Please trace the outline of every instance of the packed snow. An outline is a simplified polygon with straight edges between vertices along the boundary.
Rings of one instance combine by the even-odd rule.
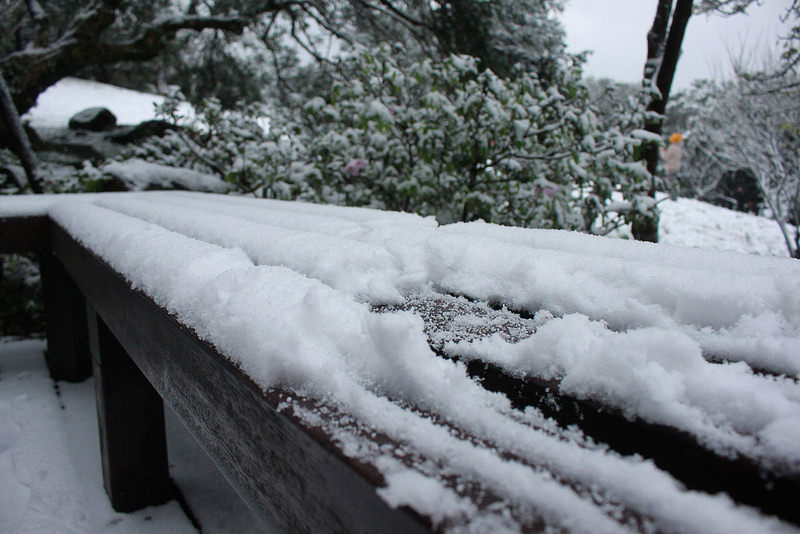
[[[229,190],[229,185],[216,176],[188,169],[177,168],[145,161],[137,158],[123,161],[113,161],[102,166],[101,169],[104,174],[112,176],[120,180],[128,190],[159,189],[182,189],[223,193]]]
[[[371,306],[447,292],[500,304],[535,315],[537,332],[516,344],[497,336],[446,343],[446,350],[465,359],[477,357],[497,363],[512,373],[558,379],[563,392],[618,407],[625,414],[683,429],[722,453],[736,452],[782,472],[800,473],[800,455],[795,445],[800,427],[800,350],[800,270],[795,261],[645,244],[553,231],[514,229],[479,223],[445,225],[414,215],[194,193],[161,192],[43,198],[38,207],[147,294],[231,358],[265,388],[278,387],[322,403],[349,416],[348,423],[324,419],[289,396],[281,408],[332,434],[345,453],[379,467],[388,485],[380,491],[390,505],[406,504],[429,514],[446,528],[508,528],[511,520],[529,523],[538,517],[577,532],[620,532],[614,503],[623,502],[655,528],[680,531],[757,532],[786,530],[790,527],[734,504],[729,498],[687,491],[667,474],[636,457],[620,457],[574,434],[560,432],[535,409],[515,410],[504,396],[486,391],[467,376],[465,364],[439,358],[429,347],[422,320],[411,312],[373,313]],[[454,491],[441,472],[456,474],[461,489],[479,480],[502,504],[476,515],[467,489]],[[362,437],[375,431],[402,445],[387,451]],[[19,212],[14,198],[2,198],[0,214]],[[37,213],[32,200],[19,199],[28,214]],[[472,437],[454,436],[450,424]],[[442,503],[432,513],[430,502]]]
[[[775,221],[769,218],[731,210],[693,199],[680,198],[676,201],[664,200],[660,205],[663,211],[660,223],[660,243],[694,247],[705,250],[727,250],[765,256],[787,257],[788,253],[784,239]]]

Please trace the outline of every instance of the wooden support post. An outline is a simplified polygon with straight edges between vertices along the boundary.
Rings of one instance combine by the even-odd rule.
[[[61,264],[52,254],[46,252],[40,255],[40,268],[45,312],[47,339],[46,361],[53,380],[63,380],[71,382],[80,382],[91,376],[92,371],[87,332],[85,298]]]
[[[131,512],[150,505],[162,504],[170,499],[172,494],[168,470],[167,452],[163,406],[162,400],[94,309],[87,305],[87,311],[98,415],[104,486],[114,509],[119,512]]]

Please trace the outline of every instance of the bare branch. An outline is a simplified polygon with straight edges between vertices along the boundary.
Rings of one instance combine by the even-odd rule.
[[[34,24],[34,29],[33,46],[40,46],[45,43],[49,32],[49,19],[45,11],[37,0],[26,0],[26,4],[28,9],[29,14]]]
[[[226,177],[226,171],[218,164],[203,155],[202,150],[181,128],[175,129],[175,131],[179,138],[184,142],[187,147],[196,158],[211,169],[224,181]]]
[[[746,12],[747,8],[752,4],[760,5],[762,0],[702,0],[695,8],[695,13],[704,13],[715,12],[724,15],[730,16]]]
[[[237,17],[176,16],[159,21],[143,30],[139,36],[132,40],[122,43],[100,45],[98,52],[101,56],[103,62],[107,63],[125,60],[135,60],[148,59],[156,56],[166,45],[166,41],[172,39],[177,31],[184,29],[198,31],[206,29],[214,29],[227,31],[240,34],[247,23],[244,19]]]
[[[36,193],[43,193],[42,189],[37,177],[37,161],[23,127],[2,73],[0,71],[0,116],[5,124],[6,130],[10,133],[13,150],[19,158],[25,171],[31,189]]]
[[[385,0],[378,0],[384,7],[375,4],[364,0],[352,0],[352,4],[360,6],[367,11],[372,11],[382,16],[400,20],[415,39],[421,43],[425,41],[424,36],[427,30],[431,28],[424,22],[414,18],[398,9],[392,2]],[[367,22],[372,26],[376,28],[379,18],[369,17]]]
[[[330,24],[307,7],[305,6],[301,6],[300,9],[310,17],[318,24],[323,28],[329,32],[334,36],[346,42],[351,45],[353,44],[353,40],[341,32],[336,28]]]
[[[392,14],[406,22],[415,26],[426,27],[426,24],[420,20],[416,19],[412,17],[408,14],[401,11],[397,8],[395,4],[387,0],[379,0],[379,3],[386,7],[386,9],[392,13]]]
[[[322,56],[316,51],[310,43],[305,43],[298,34],[298,30],[295,17],[292,17],[292,20],[290,33],[295,42],[306,52],[313,57],[316,61],[336,67],[337,65],[329,59]],[[306,32],[301,27],[300,31]]]

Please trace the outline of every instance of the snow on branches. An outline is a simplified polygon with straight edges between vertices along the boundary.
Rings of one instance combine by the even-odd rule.
[[[556,83],[546,87],[534,75],[522,73],[511,80],[500,78],[488,70],[480,71],[476,58],[454,55],[441,62],[425,60],[402,66],[391,48],[382,47],[351,58],[344,67],[350,78],[333,86],[329,94],[298,102],[296,108],[272,117],[265,158],[258,166],[265,175],[257,194],[285,199],[285,191],[303,191],[303,199],[340,204],[369,206],[434,215],[442,222],[482,219],[509,225],[578,229],[585,231],[598,230],[613,191],[623,183],[630,190],[645,178],[643,170],[630,162],[633,149],[640,140],[619,130],[601,131],[577,72],[569,65],[562,65]]]

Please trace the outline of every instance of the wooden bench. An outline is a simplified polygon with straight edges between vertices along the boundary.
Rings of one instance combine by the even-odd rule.
[[[736,340],[739,330],[720,321],[695,330],[687,318],[700,314],[675,304],[668,327],[648,324],[648,307],[642,306],[640,325],[623,325],[627,307],[611,310],[605,323],[594,322],[590,302],[580,317],[566,306],[571,294],[541,296],[540,305],[502,287],[527,266],[530,233],[487,226],[437,228],[434,222],[406,215],[190,194],[150,193],[34,199],[0,198],[0,253],[39,253],[47,318],[48,364],[54,380],[95,379],[105,487],[115,511],[131,511],[171,499],[162,400],[168,403],[264,526],[290,532],[406,532],[462,529],[524,531],[787,531],[800,527],[800,455],[784,443],[800,433],[800,392],[792,358],[780,355],[798,343],[787,334],[773,356],[747,357],[747,350],[725,352],[727,334]],[[702,364],[687,358],[703,375],[710,391],[690,390],[697,404],[656,404],[645,392],[623,398],[600,386],[619,383],[619,391],[633,388],[623,371],[609,371],[609,381],[577,380],[584,368],[550,369],[573,352],[545,336],[571,324],[620,352],[668,345],[702,348]],[[610,245],[566,235],[545,233],[529,257],[575,267],[569,247],[583,248],[594,259],[589,271],[601,273],[649,259],[678,275],[714,256],[659,247],[640,252],[639,244]],[[721,406],[696,420],[668,410],[693,413],[726,399],[750,399],[768,393],[782,408],[751,429]],[[794,263],[741,257],[730,279],[771,280],[786,292],[798,288]],[[793,321],[792,306],[768,287],[741,305],[740,315]],[[554,351],[550,368],[514,364],[525,348]],[[163,256],[186,245],[188,267]],[[485,267],[468,254],[485,250],[497,253]],[[477,284],[473,281],[499,265],[510,270]],[[181,268],[198,276],[181,295]],[[697,297],[726,303],[723,291]],[[654,367],[662,355],[646,361],[642,369]],[[752,343],[768,352],[770,340]],[[305,355],[319,352],[319,367]],[[733,392],[712,391],[729,382]],[[594,345],[580,346],[578,353],[595,351]],[[283,352],[294,346],[299,360]],[[735,256],[720,255],[721,266]]]

